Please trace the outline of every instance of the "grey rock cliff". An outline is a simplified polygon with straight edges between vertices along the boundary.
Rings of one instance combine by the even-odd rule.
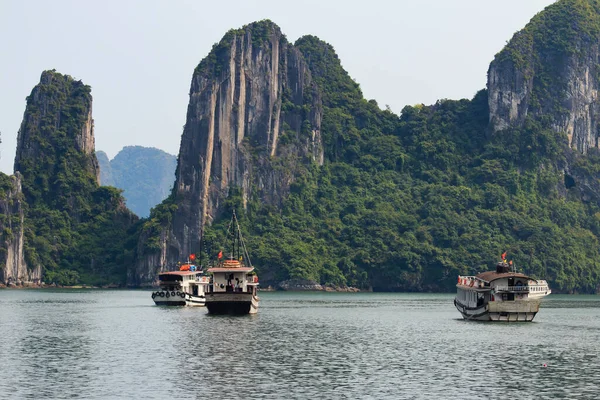
[[[509,59],[502,60],[497,57],[491,64],[488,71],[488,101],[490,113],[490,123],[493,130],[496,131],[506,129],[514,125],[519,125],[523,123],[527,115],[529,103],[533,86],[533,77],[528,62],[525,68],[517,66],[513,60]],[[533,50],[530,46],[522,51],[531,56]]]
[[[186,124],[182,135],[173,197],[178,208],[174,213],[168,235],[164,233],[165,258],[160,260],[160,267],[141,257],[136,266],[136,276],[149,277],[145,269],[153,265],[164,269],[168,263],[176,263],[198,248],[204,225],[209,224],[218,214],[223,202],[233,187],[240,188],[244,204],[251,198],[277,206],[287,195],[297,169],[312,163],[322,164],[324,158],[321,137],[321,97],[302,54],[288,42],[276,25],[269,21],[261,21],[227,33],[195,70],[192,78]],[[142,235],[141,242],[148,239]]]
[[[584,27],[598,23],[589,19],[599,19],[596,11],[589,9],[591,5],[575,0],[557,2],[532,19],[526,28],[516,34],[505,48],[495,58],[488,71],[488,100],[490,112],[490,128],[493,133],[509,128],[522,126],[528,116],[545,124],[549,128],[567,135],[570,147],[585,154],[590,147],[598,147],[598,137],[600,129],[600,107],[598,96],[600,70],[598,62],[600,58],[599,37],[591,37]],[[572,22],[571,30],[561,30],[566,15]]]
[[[9,177],[0,173],[3,184],[0,190],[0,284],[9,285],[16,285],[37,284],[41,284],[41,266],[36,266],[32,269],[28,268],[27,264],[24,257],[24,225],[23,196],[21,190],[21,178],[18,173]]]

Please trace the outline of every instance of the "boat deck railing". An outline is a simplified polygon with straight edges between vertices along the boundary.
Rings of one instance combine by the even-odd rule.
[[[486,283],[487,282],[475,276],[459,276],[458,283],[458,285],[466,286],[470,287],[479,288],[485,288]]]
[[[495,291],[498,292],[531,292],[548,290],[548,286],[546,285],[519,285],[517,286],[499,286],[495,287]]]

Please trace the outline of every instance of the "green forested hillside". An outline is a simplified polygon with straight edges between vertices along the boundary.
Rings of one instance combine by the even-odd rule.
[[[281,205],[269,205],[256,196],[244,200],[239,187],[229,187],[226,201],[219,200],[217,218],[204,232],[202,262],[217,255],[224,244],[224,234],[233,209],[237,211],[252,258],[264,286],[290,279],[307,279],[326,285],[390,291],[426,291],[453,290],[457,275],[488,270],[505,250],[520,271],[547,279],[555,292],[600,292],[600,153],[599,149],[600,111],[597,95],[600,85],[600,0],[560,0],[539,14],[498,53],[490,70],[500,83],[475,93],[472,99],[440,100],[436,104],[407,106],[397,115],[364,98],[359,86],[343,68],[332,46],[313,36],[303,36],[294,43],[294,56],[309,65],[311,82],[296,105],[285,92],[280,97],[282,113],[293,110],[301,128],[296,131],[283,124],[279,145],[292,146],[320,137],[313,130],[319,125],[324,151],[324,165],[287,151],[287,159],[275,153],[255,154],[247,161],[272,165],[295,174],[289,195]],[[94,154],[90,86],[54,71],[46,71],[29,97],[19,135],[15,171],[21,172],[25,215],[25,256],[28,266],[42,266],[45,283],[71,284],[82,283],[97,284],[124,283],[128,266],[142,264],[149,278],[172,238],[173,216],[179,202],[174,193],[152,210],[149,218],[136,225],[137,218],[126,209],[120,189],[98,186],[98,162]],[[170,162],[161,154],[140,159],[132,146],[112,166],[112,184],[131,188],[130,205],[135,196],[152,203],[158,177],[163,188],[173,185],[174,176],[158,166]],[[231,30],[197,68],[206,67],[206,79],[223,79],[222,61],[228,60],[233,35],[250,35],[262,46],[269,46],[270,29],[279,29],[271,21],[261,21],[248,30]],[[184,212],[198,213],[198,209],[183,207]]]
[[[600,283],[600,257],[599,251],[600,215],[596,201],[583,202],[576,187],[567,188],[562,168],[568,149],[565,135],[543,128],[543,124],[530,120],[521,128],[508,130],[498,135],[489,135],[487,93],[483,89],[470,100],[442,100],[431,106],[406,106],[400,116],[379,108],[375,101],[364,100],[359,87],[343,69],[331,46],[308,35],[295,43],[302,52],[323,92],[324,110],[322,132],[326,149],[326,162],[323,167],[309,166],[293,185],[291,194],[281,210],[264,206],[258,201],[252,202],[241,219],[257,267],[265,284],[292,278],[310,279],[325,284],[385,290],[453,290],[457,273],[474,273],[489,269],[504,250],[520,270],[547,279],[557,291],[594,292]],[[218,251],[224,221],[208,228],[206,236],[210,253]],[[577,162],[594,166],[599,156],[593,150]],[[241,209],[241,199],[234,195],[225,207]],[[222,216],[225,222],[231,213],[227,212]],[[590,177],[597,176],[597,167]]]

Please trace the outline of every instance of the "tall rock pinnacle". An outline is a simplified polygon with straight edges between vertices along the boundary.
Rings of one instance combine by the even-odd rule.
[[[241,188],[244,203],[253,195],[262,201],[271,204],[278,204],[287,193],[292,179],[289,171],[282,171],[272,167],[275,159],[292,165],[307,159],[323,164],[323,152],[320,134],[321,114],[321,99],[312,80],[309,69],[300,52],[288,43],[278,27],[270,21],[260,21],[227,33],[195,70],[192,79],[186,125],[182,136],[174,191],[179,206],[174,216],[174,230],[184,254],[188,252],[188,246],[196,244],[204,225],[216,216],[220,204],[227,196],[232,187]]]
[[[72,203],[74,199],[60,199],[62,195],[77,188],[92,187],[99,185],[99,167],[95,154],[92,112],[92,100],[90,87],[68,76],[52,71],[44,71],[41,76],[40,83],[35,86],[27,100],[27,105],[18,136],[14,169],[23,175],[23,189],[27,202],[31,204],[40,201],[55,205],[63,201]]]
[[[127,231],[136,219],[124,205],[124,200],[117,189],[99,186],[99,168],[94,146],[91,88],[80,81],[53,71],[45,71],[27,99],[27,104],[18,137],[15,165],[15,174],[20,173],[22,192],[27,206],[24,213],[25,238],[24,243],[24,257],[29,267],[43,272],[43,279],[48,283],[71,285],[79,283],[109,284],[119,284],[125,281],[126,251],[125,246]]]

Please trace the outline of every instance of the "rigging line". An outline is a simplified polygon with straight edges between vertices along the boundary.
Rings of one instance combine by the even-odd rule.
[[[235,208],[233,208],[232,213],[232,218],[230,224],[230,228],[234,228],[231,232],[231,235],[232,245],[230,258],[234,258],[236,257],[235,252],[235,245],[237,232],[235,231],[236,227],[236,221],[237,223],[235,212]],[[229,228],[228,231],[229,233]]]
[[[237,224],[240,240],[240,241],[242,245],[244,253],[244,255],[248,261],[248,265],[252,268],[252,264],[244,241],[242,236],[241,229],[238,222],[238,226]],[[237,222],[237,219],[236,220]]]
[[[226,236],[226,240],[228,240],[230,233],[233,222],[233,217],[235,217],[235,211],[234,209],[234,214],[227,229]]]
[[[239,239],[238,228],[238,224],[235,212],[235,208],[232,215],[232,219],[234,223],[234,231],[232,234],[232,240],[233,248],[232,253],[233,251],[233,256],[236,260],[239,259],[239,250],[237,255],[236,253],[236,241],[237,243]],[[238,250],[239,248],[239,242],[238,244]]]

